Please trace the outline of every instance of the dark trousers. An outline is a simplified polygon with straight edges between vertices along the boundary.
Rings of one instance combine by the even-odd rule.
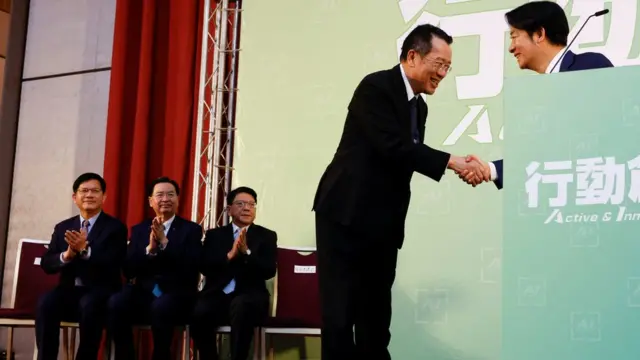
[[[390,238],[388,242],[376,241],[349,227],[338,224],[316,213],[316,238],[321,309],[323,325],[322,330],[322,360],[333,360],[373,359],[380,360],[391,359],[388,349],[391,336],[389,329],[392,315],[391,290],[394,281],[398,250]]]
[[[154,296],[150,291],[142,289],[140,286],[128,285],[120,292],[110,298],[108,304],[108,328],[115,345],[115,359],[122,360],[130,360],[137,359],[134,348],[133,333],[132,326],[140,324],[147,324],[151,326],[153,341],[153,360],[167,360],[171,358],[171,348],[175,327],[186,324],[193,304],[193,294],[183,294],[165,293],[158,297]]]
[[[36,340],[39,360],[57,360],[59,347],[60,321],[79,321],[80,341],[76,360],[95,360],[97,357],[103,330],[106,311],[106,304],[110,294],[109,290],[80,287],[59,287],[41,297],[38,304],[35,324],[36,328]]]
[[[226,295],[222,291],[212,292],[203,291],[200,295],[195,306],[190,327],[190,332],[201,359],[212,360],[219,359],[217,352],[216,339],[216,330],[218,326],[230,325],[231,356],[231,360],[246,360],[253,335],[255,327],[261,325],[268,314],[269,294],[261,291],[251,292],[234,292]]]

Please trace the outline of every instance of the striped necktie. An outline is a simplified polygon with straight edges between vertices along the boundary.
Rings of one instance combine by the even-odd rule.
[[[82,223],[82,230],[84,230],[88,235],[89,229],[91,225],[89,221],[90,220],[84,220]]]

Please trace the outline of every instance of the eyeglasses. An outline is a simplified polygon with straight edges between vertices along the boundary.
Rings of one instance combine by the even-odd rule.
[[[78,193],[82,195],[85,195],[93,193],[96,194],[96,195],[101,193],[102,191],[101,189],[95,188],[81,188],[77,190]]]
[[[254,209],[255,208],[257,204],[255,202],[241,201],[237,201],[233,202],[233,205],[239,207],[239,208],[243,208],[247,205],[250,209]]]
[[[439,71],[443,70],[445,73],[449,73],[452,69],[451,65],[443,63],[442,61],[428,58],[425,59],[432,65],[434,71]]]
[[[153,197],[158,200],[160,200],[166,197],[167,198],[171,200],[172,199],[177,196],[175,192],[170,192],[162,193],[164,192],[159,192],[154,194],[153,193]]]

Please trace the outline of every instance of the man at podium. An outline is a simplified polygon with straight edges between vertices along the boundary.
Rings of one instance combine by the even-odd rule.
[[[577,54],[567,49],[568,37],[570,31],[568,21],[563,9],[557,3],[550,1],[534,1],[522,5],[506,13],[505,17],[510,29],[510,37],[511,41],[509,51],[515,57],[520,69],[531,70],[541,74],[614,67],[611,61],[603,54],[592,52]],[[503,185],[503,159],[484,164],[491,170],[491,179],[500,190]],[[477,177],[467,171],[459,174],[461,178],[469,184],[476,185]],[[468,161],[480,160],[474,156],[467,156]]]

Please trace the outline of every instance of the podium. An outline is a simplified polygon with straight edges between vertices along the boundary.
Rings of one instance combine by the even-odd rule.
[[[505,133],[502,306],[502,360],[640,360],[640,66],[617,68],[506,78],[504,91]]]

